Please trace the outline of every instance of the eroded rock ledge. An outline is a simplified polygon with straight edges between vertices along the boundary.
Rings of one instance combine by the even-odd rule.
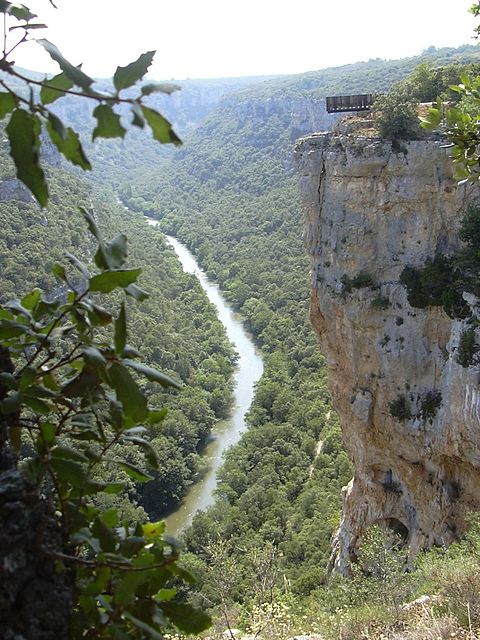
[[[354,465],[355,477],[344,490],[343,515],[336,542],[336,568],[345,573],[365,528],[377,522],[396,529],[407,538],[413,555],[421,547],[447,544],[464,530],[466,512],[480,508],[480,422],[479,365],[461,366],[457,361],[458,344],[466,321],[451,319],[440,307],[414,308],[408,304],[406,288],[398,281],[405,266],[422,267],[428,257],[455,252],[459,248],[458,229],[467,205],[478,198],[478,192],[454,182],[448,153],[437,140],[405,142],[403,152],[394,153],[388,141],[325,133],[298,140],[295,154],[306,217],[305,242],[312,264],[311,318],[330,368],[330,384],[334,402],[342,423],[345,445]],[[391,406],[405,396],[412,417],[394,417]],[[477,300],[469,296],[473,314]],[[475,328],[477,343],[480,331]]]

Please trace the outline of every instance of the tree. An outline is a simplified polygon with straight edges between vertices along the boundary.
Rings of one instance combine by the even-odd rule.
[[[404,83],[413,97],[420,102],[427,102],[435,99],[442,91],[440,69],[433,69],[431,65],[427,62],[423,62],[418,65],[408,77]]]
[[[394,142],[401,140],[413,140],[419,138],[420,131],[417,114],[417,101],[413,99],[408,90],[400,84],[389,91],[389,93],[376,99],[374,107],[378,114],[378,124],[380,135],[385,138]]]
[[[480,178],[480,153],[479,149],[480,139],[479,123],[480,119],[480,76],[472,77],[468,74],[460,74],[460,83],[449,87],[454,92],[460,96],[460,104],[454,107],[450,107],[437,98],[435,106],[429,109],[427,117],[421,119],[421,126],[427,130],[440,129],[445,133],[450,142],[452,160],[455,167],[454,178],[461,182],[478,182]],[[477,0],[469,10],[476,17],[480,16],[480,4]],[[476,26],[475,31],[477,39],[480,35],[480,26]]]
[[[150,407],[138,379],[144,377],[163,386],[178,387],[178,382],[138,361],[139,354],[128,345],[127,308],[123,299],[115,311],[112,302],[103,307],[101,298],[111,293],[141,300],[148,296],[136,283],[141,270],[126,267],[127,238],[121,234],[109,242],[103,238],[91,213],[82,211],[96,245],[94,273],[74,255],[68,254],[68,264],[55,264],[54,273],[61,285],[61,294],[53,301],[38,289],[0,307],[0,613],[3,638],[45,638],[161,638],[160,630],[172,626],[186,633],[196,633],[210,626],[207,615],[175,600],[174,581],[193,581],[192,576],[178,565],[179,549],[175,540],[164,538],[164,524],[121,521],[117,509],[100,510],[101,498],[119,492],[127,481],[147,482],[159,464],[148,436],[148,426],[162,421],[167,411]],[[135,127],[149,127],[158,142],[180,143],[169,122],[159,113],[144,104],[143,99],[155,91],[170,93],[177,88],[166,84],[144,84],[133,98],[122,94],[144,77],[155,52],[142,54],[136,61],[115,71],[112,93],[98,93],[91,78],[64,58],[54,45],[45,39],[37,40],[60,66],[61,74],[41,81],[27,77],[8,58],[36,29],[45,27],[26,6],[0,0],[0,12],[4,14],[4,44],[1,68],[0,117],[10,116],[6,129],[18,175],[43,207],[48,203],[48,188],[39,158],[43,131],[68,160],[84,169],[91,168],[76,131],[64,125],[48,106],[65,94],[95,101],[93,137],[123,137],[126,132],[116,108],[129,106]],[[107,479],[112,469],[116,470],[114,482]],[[8,40],[19,33],[13,45]]]
[[[427,117],[421,118],[421,126],[427,130],[440,129],[445,133],[450,142],[452,161],[455,167],[454,178],[462,182],[468,181],[477,182],[480,178],[480,156],[478,148],[480,141],[480,136],[478,127],[480,110],[480,76],[472,79],[467,75],[461,75],[460,84],[449,87],[462,96],[462,101],[456,107],[449,107],[443,103],[441,99],[437,98],[436,105],[429,109]],[[464,100],[468,100],[468,109]]]

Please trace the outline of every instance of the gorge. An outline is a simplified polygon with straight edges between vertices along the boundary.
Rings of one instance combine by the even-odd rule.
[[[235,348],[236,358],[233,392],[233,404],[229,416],[216,424],[201,452],[202,457],[207,463],[207,467],[201,478],[195,482],[176,509],[165,518],[167,533],[178,536],[191,522],[197,512],[205,509],[214,502],[214,495],[217,485],[217,472],[223,462],[225,451],[238,442],[245,429],[245,415],[251,404],[255,386],[264,371],[262,359],[251,338],[245,330],[241,318],[231,309],[222,296],[218,286],[210,282],[197,263],[193,255],[177,239],[166,235],[166,240],[173,248],[185,272],[196,276],[211,303],[215,306],[219,319],[225,327],[227,337]],[[153,226],[157,225],[158,221],[147,218],[148,223]]]
[[[121,471],[108,472],[104,480],[123,481],[122,493],[101,498],[100,509],[152,526],[184,501],[180,511],[167,521],[168,533],[182,531],[185,567],[197,576],[198,584],[182,589],[178,596],[221,615],[225,610],[242,629],[257,633],[251,622],[257,615],[278,612],[278,638],[287,638],[285,629],[310,631],[321,619],[332,628],[329,638],[362,638],[335,633],[344,621],[339,609],[357,620],[357,608],[379,602],[397,607],[416,594],[414,580],[407,590],[394,590],[404,579],[403,564],[388,586],[361,569],[362,544],[376,524],[399,535],[409,544],[411,569],[416,551],[436,544],[444,548],[464,533],[467,515],[478,508],[478,330],[474,296],[463,296],[469,314],[453,319],[437,304],[415,306],[403,277],[406,269],[422,270],[429,260],[454,255],[461,247],[459,227],[469,203],[476,204],[476,191],[455,185],[447,153],[438,139],[403,142],[394,151],[390,141],[348,134],[355,126],[312,135],[311,131],[329,129],[335,119],[325,114],[325,94],[382,89],[406,75],[421,58],[390,62],[379,60],[282,78],[215,81],[203,90],[201,80],[175,96],[170,117],[181,126],[186,142],[180,150],[159,150],[135,130],[128,143],[108,139],[91,150],[98,167],[89,183],[66,171],[54,150],[45,156],[51,184],[51,210],[42,213],[18,186],[5,149],[0,194],[5,229],[0,246],[3,273],[0,298],[20,297],[34,277],[47,292],[57,285],[45,259],[45,245],[57,262],[66,248],[89,262],[94,254],[76,207],[88,209],[113,245],[127,235],[131,264],[142,270],[141,283],[152,296],[138,305],[126,304],[130,326],[128,353],[143,352],[147,365],[182,383],[178,392],[141,383],[158,421],[142,430],[144,450],[136,453],[123,444],[114,455],[128,456]],[[248,339],[243,366],[245,397],[236,403],[234,446],[225,454],[225,465],[195,485],[216,442],[209,444],[211,429],[224,426],[230,402],[235,353],[194,273],[201,268],[202,282],[217,282],[227,306],[239,312],[260,350],[264,368]],[[435,52],[437,63],[475,60],[479,55],[469,49]],[[304,252],[302,214],[292,153],[297,137],[296,159],[307,223]],[[150,482],[139,473],[146,451],[158,461]],[[122,311],[114,317],[113,337],[122,345]],[[190,264],[190,273],[183,273],[170,245]],[[335,530],[335,572],[330,573],[331,540]],[[157,230],[147,226],[144,215],[155,215]],[[352,565],[358,581],[343,580]],[[312,326],[307,315],[310,289]],[[64,116],[76,114],[71,102]],[[169,247],[160,231],[170,236]],[[192,517],[198,506],[207,508]]]

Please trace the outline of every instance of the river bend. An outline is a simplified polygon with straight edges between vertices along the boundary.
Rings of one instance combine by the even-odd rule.
[[[210,302],[215,305],[219,319],[225,327],[228,338],[233,344],[238,356],[238,360],[234,374],[233,404],[230,417],[217,423],[214,428],[211,440],[204,449],[202,455],[208,459],[208,470],[201,480],[192,486],[176,511],[166,518],[167,533],[175,535],[190,525],[195,513],[208,507],[214,502],[214,494],[217,484],[217,472],[223,461],[223,455],[228,448],[237,443],[246,429],[245,416],[253,399],[255,385],[263,373],[263,362],[253,342],[252,338],[245,329],[240,316],[227,304],[217,285],[211,282],[199,266],[191,252],[175,238],[166,235],[167,241],[173,248],[185,272],[193,274],[197,277]],[[155,226],[157,221],[147,218],[148,223]]]

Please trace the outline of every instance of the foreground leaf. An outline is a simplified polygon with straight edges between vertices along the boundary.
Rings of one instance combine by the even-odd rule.
[[[105,243],[101,237],[97,236],[99,243],[99,247],[94,257],[95,263],[100,269],[119,269],[125,262],[127,255],[127,239],[124,234],[120,234],[110,242]]]
[[[197,634],[209,628],[212,624],[209,616],[203,612],[198,610],[187,604],[171,602],[162,602],[158,604],[167,617],[183,632]]]
[[[65,59],[56,46],[46,39],[38,39],[37,41],[49,54],[52,58],[59,66],[66,76],[76,85],[88,92],[94,80],[84,73],[80,68],[75,66]]]
[[[162,143],[172,143],[176,145],[181,145],[182,143],[180,139],[173,130],[172,126],[169,121],[156,111],[146,106],[142,105],[142,112],[152,131],[154,139]]]
[[[155,369],[144,364],[130,359],[124,359],[123,363],[132,368],[149,379],[151,381],[157,382],[163,386],[172,387],[179,389],[182,388],[180,384],[172,378]]]
[[[45,80],[45,83],[42,87],[40,93],[40,98],[43,105],[46,105],[52,103],[64,95],[65,95],[65,91],[72,89],[74,86],[74,82],[63,72],[51,78]]]
[[[91,165],[82,147],[78,133],[74,131],[71,127],[65,128],[61,120],[54,115],[50,113],[47,125],[47,130],[52,141],[63,156],[73,164],[79,166],[85,170],[91,170]]]
[[[139,268],[140,269],[107,271],[90,278],[89,285],[91,291],[98,292],[108,293],[119,287],[123,288],[135,282],[143,270]]]
[[[147,417],[148,413],[147,400],[126,368],[120,364],[114,363],[110,368],[108,372],[111,385],[115,391],[118,399],[122,404],[125,414],[137,423],[142,421]]]
[[[13,16],[18,20],[28,21],[33,19],[38,16],[31,12],[28,7],[22,4],[12,3],[5,0],[0,0],[0,13],[6,13]]]
[[[145,75],[153,60],[156,51],[149,51],[139,56],[139,57],[136,61],[131,63],[124,67],[118,66],[113,79],[114,85],[117,91],[133,86],[135,83]]]
[[[112,107],[107,104],[100,104],[94,109],[93,114],[96,119],[98,124],[93,131],[92,136],[92,141],[99,137],[104,138],[114,138],[118,137],[123,138],[126,133],[126,129],[120,124],[120,116],[114,112]]]
[[[6,129],[10,144],[11,154],[17,170],[17,176],[31,191],[41,206],[46,206],[48,202],[48,191],[44,173],[39,164],[39,150],[41,125],[38,117],[22,109],[18,108],[13,112]]]
[[[10,93],[4,92],[0,92],[0,119],[2,119],[16,107],[17,103],[17,99]]]
[[[152,476],[146,473],[142,470],[134,465],[125,461],[117,461],[117,463],[125,472],[128,476],[137,481],[142,482],[147,482],[152,480]]]

